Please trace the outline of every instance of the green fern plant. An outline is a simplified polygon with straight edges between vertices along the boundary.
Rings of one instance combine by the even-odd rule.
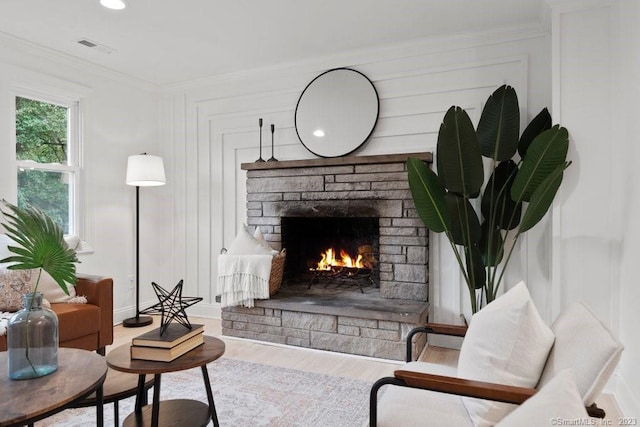
[[[562,181],[564,170],[572,163],[566,161],[569,139],[567,130],[559,125],[551,126],[551,116],[545,107],[519,135],[520,117],[517,95],[512,87],[503,84],[487,99],[476,130],[467,114],[462,108],[453,106],[446,113],[439,131],[436,152],[438,175],[422,161],[411,157],[407,163],[409,184],[417,211],[424,224],[432,231],[446,235],[463,275],[468,288],[473,312],[495,299],[509,261],[519,238],[541,220],[549,209]],[[490,175],[485,185],[484,163],[489,163]],[[507,248],[510,239],[513,243]]]

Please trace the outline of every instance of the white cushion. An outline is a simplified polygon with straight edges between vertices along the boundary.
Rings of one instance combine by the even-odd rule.
[[[253,236],[256,240],[266,243],[264,236],[259,227],[256,227],[254,231]]]
[[[556,337],[556,341],[540,379],[539,387],[543,386],[555,377],[557,373],[565,369],[570,368],[574,370],[576,377],[576,384],[586,406],[591,405],[601,392],[606,384],[619,361],[624,347],[599,320],[583,302],[576,302],[567,308],[554,322],[551,327]]]
[[[395,386],[385,386],[379,391],[378,410],[378,426],[458,426],[473,425],[463,405],[459,396]],[[449,366],[425,362],[409,362],[401,367],[400,369],[409,371],[456,377],[456,368]]]
[[[557,375],[534,395],[499,422],[496,426],[503,427],[543,426],[552,424],[554,420],[582,420],[585,424],[592,425],[583,403],[575,382],[575,374],[570,370],[564,370]]]
[[[76,250],[80,247],[81,241],[80,237],[73,235],[68,235],[63,238],[70,249]]]
[[[43,298],[51,303],[86,303],[86,298],[77,296],[76,293],[75,286],[67,283],[67,288],[69,292],[68,296],[58,284],[46,271],[42,270],[42,274],[36,291],[43,293]],[[36,269],[32,271],[31,278],[31,290],[35,289],[36,283],[38,276],[38,270]]]
[[[240,228],[236,236],[228,248],[227,253],[231,255],[272,255],[277,254],[277,251],[271,248],[264,240],[261,241],[250,235],[244,223]]]
[[[473,426],[460,397],[456,395],[448,394],[397,386],[389,385],[381,388],[378,401],[378,427],[399,427],[422,427],[427,426],[432,427],[456,427]]]
[[[524,282],[520,283],[489,304],[473,316],[461,348],[458,366],[458,377],[495,383],[525,387],[536,387],[550,350],[554,342],[554,335],[542,319],[534,305]],[[463,398],[463,402],[476,426],[487,426],[495,424],[513,409],[513,405],[472,398]]]
[[[253,237],[266,248],[270,250],[273,255],[277,254],[279,252],[278,251],[272,248],[269,243],[265,238],[259,227],[257,227],[254,231]]]

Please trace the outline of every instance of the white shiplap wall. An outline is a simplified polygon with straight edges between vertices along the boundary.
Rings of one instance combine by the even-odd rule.
[[[445,112],[452,105],[463,106],[477,123],[485,99],[503,82],[515,86],[519,96],[523,124],[550,102],[551,97],[548,70],[549,39],[546,29],[528,29],[499,35],[480,35],[406,45],[307,62],[192,83],[188,86],[168,88],[172,104],[167,109],[167,133],[171,135],[166,142],[174,153],[174,175],[181,183],[176,197],[174,229],[178,248],[184,246],[185,257],[176,252],[175,262],[171,267],[174,273],[185,278],[190,293],[203,296],[206,300],[196,307],[200,314],[215,315],[220,311],[215,301],[216,289],[217,255],[220,249],[231,242],[239,225],[245,220],[245,172],[240,169],[241,163],[258,159],[258,118],[263,117],[263,158],[271,157],[269,123],[276,124],[275,155],[280,160],[301,159],[314,157],[298,141],[294,127],[294,111],[299,94],[316,75],[330,68],[349,67],[362,72],[374,82],[380,98],[380,117],[371,139],[354,155],[369,155],[435,150],[438,129]],[[460,276],[447,243],[440,248],[438,237],[432,239],[430,276],[431,284],[432,320],[455,322],[467,304],[467,291],[459,286]],[[528,275],[526,255],[520,262],[516,261],[517,278]],[[543,230],[527,240],[535,242],[545,234]],[[547,287],[547,283],[541,283],[534,295]],[[545,304],[543,295],[539,295],[540,303]]]

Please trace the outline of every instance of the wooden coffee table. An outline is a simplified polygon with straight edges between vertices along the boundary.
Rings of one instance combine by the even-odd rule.
[[[75,402],[96,391],[97,415],[97,425],[103,426],[103,410],[102,385],[107,375],[107,367],[104,357],[94,352],[78,349],[58,348],[58,369],[53,373],[43,377],[25,380],[13,380],[9,379],[5,369],[7,365],[7,352],[0,352],[0,385],[0,427],[30,424],[59,412],[71,406]]]
[[[209,420],[213,420],[214,426],[219,426],[212,393],[206,364],[215,361],[223,355],[225,350],[225,342],[213,337],[205,336],[203,344],[171,362],[162,362],[139,360],[132,360],[130,356],[130,344],[124,344],[110,351],[107,356],[107,363],[109,367],[119,371],[141,375],[154,374],[154,381],[153,404],[142,407],[136,404],[136,410],[125,419],[123,426],[151,426],[155,427],[159,425],[184,426],[204,426],[208,424]],[[189,369],[201,366],[205,389],[207,394],[208,404],[195,400],[183,399],[160,401],[160,394],[161,374]],[[143,390],[139,390],[139,395],[143,394]]]

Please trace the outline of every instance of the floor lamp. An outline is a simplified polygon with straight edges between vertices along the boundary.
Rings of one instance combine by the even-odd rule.
[[[166,184],[166,179],[162,157],[150,155],[144,153],[139,155],[133,155],[128,157],[126,184],[136,187],[136,222],[135,226],[136,242],[136,272],[135,276],[136,282],[136,316],[123,320],[123,326],[128,327],[139,327],[151,324],[154,320],[149,316],[140,316],[140,311],[139,300],[140,296],[139,279],[139,268],[140,264],[139,259],[139,191],[140,187],[151,186],[160,186]]]

